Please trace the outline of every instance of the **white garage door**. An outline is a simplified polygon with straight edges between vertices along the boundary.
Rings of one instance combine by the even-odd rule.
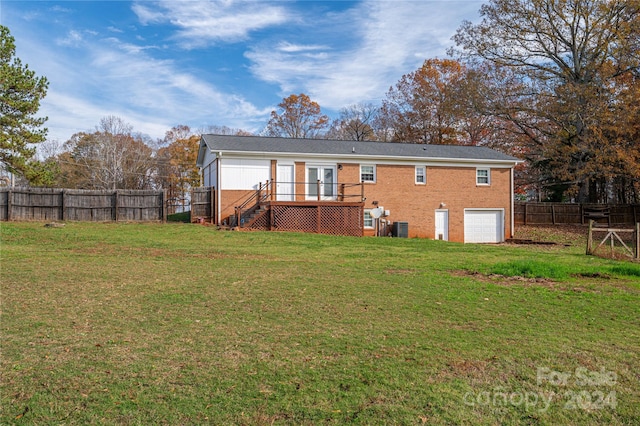
[[[465,209],[464,220],[464,239],[465,243],[496,243],[504,241],[503,232],[503,209]]]

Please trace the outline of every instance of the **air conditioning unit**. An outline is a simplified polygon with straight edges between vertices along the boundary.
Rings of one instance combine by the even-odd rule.
[[[394,237],[407,238],[408,238],[408,222],[394,222],[393,225],[392,234]]]

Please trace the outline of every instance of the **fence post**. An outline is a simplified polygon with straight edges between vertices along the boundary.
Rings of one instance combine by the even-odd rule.
[[[167,190],[163,189],[160,195],[161,195],[161,212],[162,222],[165,223],[167,222],[168,210],[168,203]]]
[[[555,225],[556,223],[556,213],[555,204],[553,204],[551,205],[552,211],[552,225]]]
[[[65,220],[65,191],[63,188],[61,191],[61,205],[60,216],[60,220],[63,221]]]
[[[527,223],[527,204],[525,201],[524,206],[524,224],[526,227]]]
[[[592,252],[592,247],[593,243],[592,238],[593,225],[594,221],[595,220],[591,219],[589,221],[588,236],[586,254],[591,256]]]
[[[274,207],[272,204],[269,209],[269,230],[273,232],[275,219]]]
[[[7,221],[11,221],[12,217],[12,213],[13,205],[12,207],[13,201],[13,192],[10,188],[7,195]]]
[[[114,216],[114,221],[117,222],[119,213],[118,214],[119,202],[119,196],[118,191],[117,189],[114,193],[114,213],[113,218]]]

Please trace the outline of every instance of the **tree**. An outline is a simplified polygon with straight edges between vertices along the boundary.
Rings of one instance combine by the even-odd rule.
[[[318,137],[320,133],[327,125],[329,120],[328,116],[322,114],[319,104],[311,100],[307,95],[303,94],[297,95],[293,94],[286,98],[278,105],[279,111],[271,111],[271,117],[266,128],[267,135],[279,137],[302,138],[311,138]]]
[[[0,163],[4,164],[9,171],[23,176],[33,184],[40,185],[49,183],[52,179],[51,171],[41,163],[34,159],[35,149],[33,145],[45,141],[47,129],[41,127],[46,121],[47,117],[36,117],[41,101],[45,96],[48,86],[46,77],[37,77],[34,71],[29,70],[28,65],[23,66],[19,58],[15,57],[15,40],[6,26],[0,25]]]
[[[241,129],[231,128],[227,126],[213,125],[208,126],[200,129],[195,132],[201,134],[210,134],[227,135],[248,136],[252,136],[254,133]]]
[[[66,151],[58,156],[58,162],[60,169],[58,184],[66,187],[90,189],[150,189],[153,185],[154,158],[152,150],[140,135],[132,135],[132,127],[120,118],[112,115],[102,118],[94,133],[76,133],[64,145]]]
[[[332,124],[326,136],[331,139],[344,140],[353,140],[358,141],[375,140],[376,136],[373,125],[379,109],[372,104],[368,104],[362,103],[349,106],[340,110],[340,115]]]
[[[612,193],[612,186],[615,181],[637,179],[637,175],[629,175],[631,168],[622,165],[627,162],[611,161],[620,148],[629,144],[633,129],[622,129],[620,125],[633,126],[619,115],[625,116],[631,104],[625,99],[637,92],[637,74],[640,64],[640,0],[492,0],[481,7],[482,23],[475,25],[466,21],[453,38],[461,50],[456,52],[464,59],[489,61],[498,68],[507,69],[519,82],[519,91],[514,95],[508,111],[504,108],[496,108],[496,115],[510,121],[514,129],[528,140],[526,154],[531,166],[538,170],[542,184],[561,197],[570,197],[580,201],[607,201]]]
[[[199,148],[200,136],[192,133],[188,126],[176,126],[166,132],[164,142],[169,144],[158,151],[157,157],[159,165],[159,173],[162,178],[162,187],[168,190],[168,199],[173,200],[175,204],[181,203],[184,211],[186,201],[190,196],[191,189],[200,184],[200,175],[196,164]]]
[[[381,114],[393,130],[393,140],[398,141],[432,144],[455,144],[462,143],[462,137],[459,123],[461,118],[459,104],[460,88],[465,72],[464,67],[457,61],[446,59],[429,59],[417,70],[403,76],[394,87],[390,88],[381,108]]]

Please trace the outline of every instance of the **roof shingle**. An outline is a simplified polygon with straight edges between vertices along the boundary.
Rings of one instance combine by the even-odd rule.
[[[521,160],[486,147],[454,145],[434,145],[403,143],[314,139],[299,139],[255,136],[239,136],[206,134],[201,136],[210,150],[225,152],[281,153],[292,154],[323,154],[341,156],[352,155],[378,157],[440,159],[483,160],[513,162],[520,162]]]

